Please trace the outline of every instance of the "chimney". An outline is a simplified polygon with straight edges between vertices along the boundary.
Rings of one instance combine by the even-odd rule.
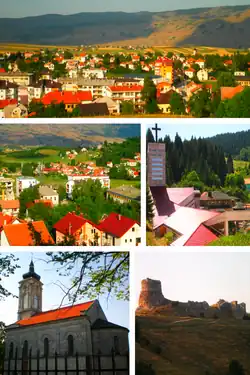
[[[118,221],[121,221],[121,215],[119,213],[117,216]]]
[[[5,218],[4,222],[4,226],[7,225],[7,220]]]

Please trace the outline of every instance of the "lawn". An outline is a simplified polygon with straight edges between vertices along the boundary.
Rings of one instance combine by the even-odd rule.
[[[249,162],[247,161],[237,160],[233,160],[233,164],[235,169],[242,168],[243,168],[249,164]]]

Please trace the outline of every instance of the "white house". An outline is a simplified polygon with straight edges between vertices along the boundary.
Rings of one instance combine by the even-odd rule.
[[[69,198],[72,196],[73,189],[75,185],[76,184],[81,182],[86,181],[90,179],[94,181],[98,180],[104,188],[110,189],[110,179],[108,175],[90,175],[86,174],[84,175],[70,175],[68,176],[68,180],[66,184],[66,191]]]
[[[44,186],[39,186],[39,192],[41,200],[48,200],[52,202],[53,204],[53,206],[55,206],[59,204],[59,195],[54,189],[49,186],[43,185]]]
[[[40,183],[39,182],[39,181],[33,177],[31,177],[21,176],[16,179],[16,195],[18,198],[20,194],[24,189],[32,187]]]
[[[197,72],[197,77],[199,80],[200,81],[207,81],[208,79],[208,70],[206,69],[202,69]]]

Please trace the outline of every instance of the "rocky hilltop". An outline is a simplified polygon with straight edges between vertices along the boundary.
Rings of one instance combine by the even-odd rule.
[[[242,319],[246,314],[246,305],[244,302],[240,303],[236,301],[228,302],[223,299],[221,299],[216,303],[210,306],[206,301],[201,302],[193,301],[184,302],[172,301],[164,297],[162,290],[161,281],[147,278],[141,281],[141,290],[139,298],[139,304],[136,312],[149,311],[156,311],[160,309],[172,312],[180,316],[204,317],[211,318],[228,318],[233,317],[237,319]]]

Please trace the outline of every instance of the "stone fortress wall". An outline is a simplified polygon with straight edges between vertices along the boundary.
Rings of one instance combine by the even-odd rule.
[[[173,307],[178,312],[182,315],[197,317],[218,318],[228,318],[233,317],[237,319],[242,319],[246,314],[246,303],[239,303],[236,301],[228,302],[222,299],[213,305],[210,306],[206,301],[200,302],[192,301],[184,302],[172,301],[165,298],[162,292],[161,281],[147,278],[141,281],[141,291],[140,293],[138,310],[147,310],[162,306]]]

